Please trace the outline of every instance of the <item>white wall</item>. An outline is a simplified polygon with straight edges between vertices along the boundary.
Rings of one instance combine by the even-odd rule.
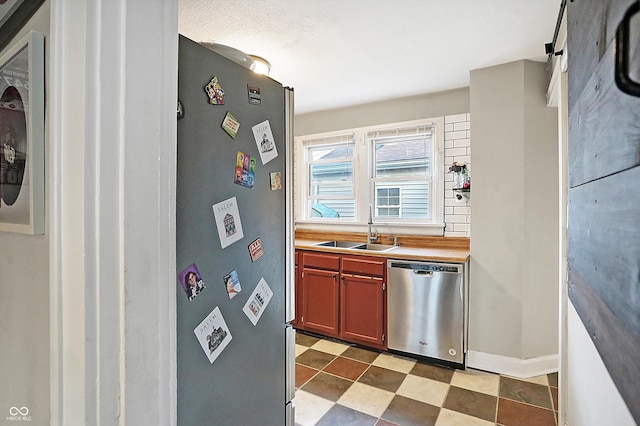
[[[149,425],[176,424],[175,247],[176,106],[178,0],[51,0],[51,38],[47,48],[51,50],[49,103],[52,175],[49,221],[51,248],[51,422],[52,426],[108,424]]]
[[[453,175],[447,172],[450,164],[454,161],[470,163],[471,155],[471,124],[469,111],[469,88],[463,88],[454,90],[403,98],[299,115],[295,116],[295,132],[297,136],[359,127],[433,118],[442,118],[444,122],[444,165],[443,176],[445,184],[444,199],[444,232],[439,228],[435,234],[453,237],[470,237],[471,211],[469,199],[456,200],[452,190],[453,182]],[[403,234],[396,229],[379,228],[382,233]],[[413,233],[434,235],[434,231],[414,229]],[[294,191],[296,195],[301,193],[296,180]],[[295,177],[299,172],[297,162],[294,166]],[[295,146],[294,152],[300,148]]]
[[[369,126],[390,123],[407,121],[465,113],[469,111],[469,88],[464,88],[447,91],[413,96],[366,104],[295,115],[295,136],[327,132],[337,130]]]
[[[0,425],[5,421],[11,407],[27,407],[31,418],[30,425],[49,425],[49,232],[48,213],[51,197],[45,201],[45,235],[27,235],[0,231]],[[35,30],[45,35],[45,46],[49,35],[49,2],[47,0],[19,33],[0,54],[0,56],[31,29]],[[49,134],[45,132],[45,184],[49,195],[50,168],[51,164]],[[48,63],[48,49],[45,48],[45,68]],[[45,71],[45,79],[49,75]]]
[[[548,81],[544,63],[518,61],[507,64],[471,71],[471,114],[473,130],[472,231],[471,247],[470,316],[470,351],[508,358],[515,362],[547,356],[540,368],[557,368],[558,304],[557,279],[557,222],[558,191],[557,176],[557,111],[546,106],[545,97]],[[495,370],[501,365],[474,365]]]
[[[595,347],[573,305],[569,302],[567,311],[568,315],[567,322],[568,343],[567,354],[568,363],[567,370],[568,399],[566,410],[566,424],[572,426],[599,426],[603,425],[630,426],[637,425],[614,384]]]

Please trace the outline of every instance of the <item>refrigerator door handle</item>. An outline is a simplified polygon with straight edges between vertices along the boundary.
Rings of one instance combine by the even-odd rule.
[[[285,359],[286,365],[285,369],[286,375],[285,403],[288,403],[294,399],[295,395],[295,339],[296,331],[291,325],[287,325],[285,334],[286,346],[286,355]]]

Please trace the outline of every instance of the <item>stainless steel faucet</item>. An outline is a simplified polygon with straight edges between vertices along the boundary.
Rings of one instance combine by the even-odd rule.
[[[373,221],[372,220],[373,216],[372,211],[372,206],[370,205],[368,221],[368,242],[369,244],[374,243],[377,241],[378,237],[377,232],[373,231],[372,230]]]

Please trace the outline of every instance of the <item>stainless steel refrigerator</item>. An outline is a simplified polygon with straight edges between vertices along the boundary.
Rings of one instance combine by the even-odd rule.
[[[268,77],[260,75],[184,37],[179,37],[177,191],[176,232],[177,236],[177,417],[179,425],[294,425],[293,397],[295,364],[295,333],[288,324],[293,317],[293,248],[290,162],[292,141],[293,91]]]

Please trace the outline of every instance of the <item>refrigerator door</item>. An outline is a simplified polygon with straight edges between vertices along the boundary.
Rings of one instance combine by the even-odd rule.
[[[255,73],[180,35],[179,44],[178,96],[185,115],[178,122],[176,241],[177,276],[195,264],[205,287],[190,301],[181,283],[177,282],[177,417],[179,425],[284,425],[286,420],[286,335],[285,331],[286,235],[285,192],[288,173],[286,168],[284,88],[276,81]],[[256,161],[253,179],[240,179],[245,185],[235,183],[238,150]],[[212,206],[231,200],[237,209],[219,231]],[[256,141],[251,127],[268,120],[275,145],[269,146]],[[234,270],[241,287],[239,293],[228,293],[226,278]],[[271,299],[251,296],[262,279],[273,294]],[[239,124],[237,131],[228,133],[222,127],[228,112]],[[250,249],[259,238],[264,252],[261,257],[250,256]],[[270,185],[270,173],[280,173],[282,189]],[[249,304],[254,299],[256,304],[250,308],[262,314],[257,321],[251,321]],[[261,155],[266,152],[273,158],[264,164]],[[215,104],[210,103],[209,93],[222,96],[214,97]],[[216,322],[202,321],[216,314]],[[219,327],[221,316],[227,328]]]

